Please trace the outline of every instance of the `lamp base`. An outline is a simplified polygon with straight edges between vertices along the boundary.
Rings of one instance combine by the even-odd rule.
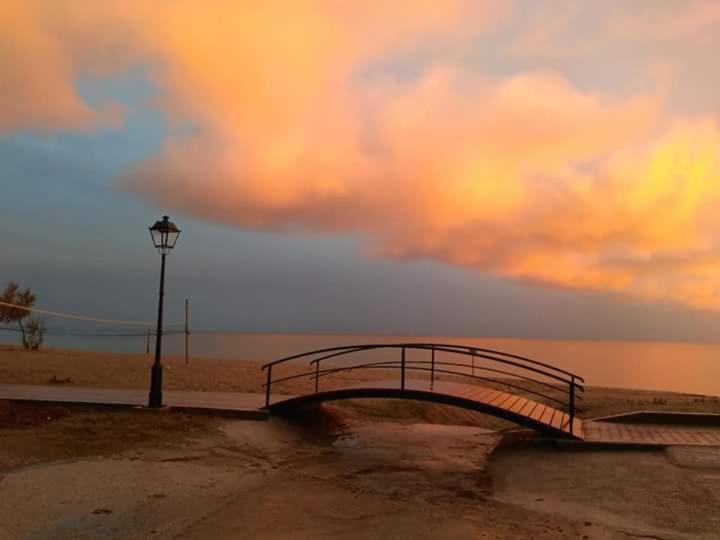
[[[151,374],[151,387],[148,402],[148,407],[153,408],[161,408],[163,403],[162,386],[162,375],[163,369],[162,365],[156,362],[152,367]]]

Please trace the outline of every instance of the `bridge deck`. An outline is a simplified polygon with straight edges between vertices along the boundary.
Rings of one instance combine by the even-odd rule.
[[[399,380],[390,381],[369,381],[301,396],[279,397],[270,405],[270,409],[281,409],[307,402],[315,402],[359,398],[390,398],[413,399],[443,403],[494,415],[525,426],[557,435],[568,436],[579,439],[584,439],[582,420],[575,416],[571,431],[569,415],[553,407],[528,398],[482,386],[442,381],[435,381],[432,391],[427,380],[409,380],[405,382],[405,390],[401,389]]]

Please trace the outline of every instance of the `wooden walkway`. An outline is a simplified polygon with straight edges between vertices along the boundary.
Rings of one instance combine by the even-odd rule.
[[[436,381],[431,391],[428,380],[416,380],[406,381],[403,389],[398,380],[390,381],[370,381],[295,397],[278,396],[270,406],[271,411],[301,406],[306,403],[359,398],[386,398],[409,399],[447,404],[496,416],[539,431],[558,436],[583,440],[584,436],[582,420],[576,417],[571,428],[569,415],[555,408],[531,399],[502,391],[476,385],[440,381]]]
[[[584,420],[585,442],[602,445],[615,446],[627,445],[654,446],[662,447],[669,446],[720,446],[720,426],[710,426],[667,424],[643,424],[618,422],[590,421]]]

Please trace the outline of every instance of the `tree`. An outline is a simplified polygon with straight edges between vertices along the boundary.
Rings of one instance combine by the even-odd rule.
[[[37,319],[29,319],[25,325],[23,321],[32,313],[26,308],[30,308],[34,305],[36,298],[35,294],[28,288],[23,291],[16,282],[10,281],[3,292],[0,297],[0,323],[9,324],[17,324],[21,332],[23,345],[26,349],[37,350],[42,344],[45,332],[45,328],[42,322]]]

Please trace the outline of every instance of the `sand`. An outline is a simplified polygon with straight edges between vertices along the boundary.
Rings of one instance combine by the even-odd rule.
[[[720,499],[720,448],[675,447],[665,450],[647,451],[593,451],[571,452],[554,449],[512,449],[495,453],[488,471],[494,480],[495,499],[534,511],[598,525],[610,531],[621,532],[631,537],[672,538],[718,538],[720,534],[720,514],[717,510]]]
[[[150,355],[58,350],[25,351],[15,346],[0,346],[0,384],[48,384],[55,380],[64,380],[70,386],[109,388],[127,388],[148,389],[151,360]],[[260,363],[251,359],[193,358],[187,366],[183,358],[170,357],[164,359],[164,388],[178,390],[238,392],[261,392],[265,376]],[[690,394],[603,388],[589,386],[578,402],[582,418],[591,418],[638,410],[664,410],[710,412],[720,413],[720,397],[701,396]],[[356,400],[332,405],[368,419],[378,418],[446,424],[471,425],[493,429],[511,428],[512,424],[488,416],[444,406],[418,402],[383,400]],[[323,388],[376,379],[397,378],[397,373],[380,370],[366,370],[340,373],[322,380]],[[298,379],[279,385],[275,391],[296,394],[310,391],[312,387],[311,379]],[[274,376],[287,375],[305,370],[305,365],[286,365],[274,372]]]
[[[499,421],[479,414],[410,402],[369,400],[316,409],[292,420],[244,421],[186,413],[0,402],[0,538],[158,538],[363,539],[367,538],[450,539],[477,538],[534,538],[538,539],[717,538],[720,489],[720,448],[620,451],[579,451],[543,446],[497,447],[501,435],[493,431]],[[150,361],[146,356],[52,351],[29,353],[5,346],[0,352],[0,383],[46,384],[52,377],[72,379],[72,385],[145,389]],[[185,366],[180,358],[167,361],[166,387],[193,390],[258,390],[261,378],[256,362],[202,359]],[[585,414],[595,416],[636,409],[720,410],[717,399],[691,395],[592,388],[586,393]]]

